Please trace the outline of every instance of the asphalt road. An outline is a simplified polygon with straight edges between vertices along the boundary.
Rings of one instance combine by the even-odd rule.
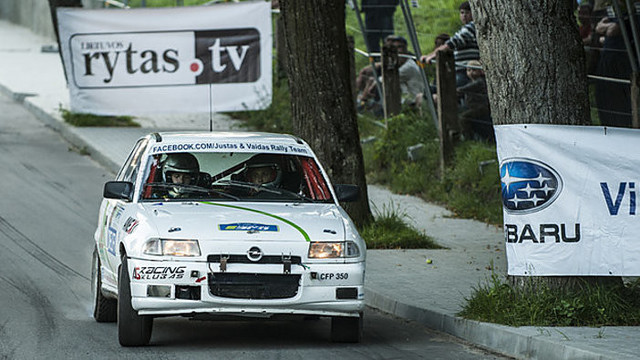
[[[433,332],[421,326],[368,309],[365,314],[364,341],[359,344],[334,344],[329,341],[330,320],[260,321],[193,321],[182,318],[156,318],[150,346],[142,348],[123,348],[118,345],[116,324],[97,324],[91,316],[90,276],[91,254],[103,183],[114,176],[79,151],[73,149],[53,131],[39,122],[21,106],[0,94],[0,271],[0,359],[100,359],[129,358],[158,360],[187,356],[193,359],[258,359],[325,359],[329,358],[364,359],[475,359],[502,358],[475,348],[446,335]]]

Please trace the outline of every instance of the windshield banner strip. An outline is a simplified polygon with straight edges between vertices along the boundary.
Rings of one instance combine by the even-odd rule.
[[[235,209],[248,211],[261,214],[267,216],[274,218],[283,222],[291,226],[300,232],[307,242],[310,242],[310,238],[308,234],[299,226],[292,222],[279,216],[267,213],[262,211],[249,208],[232,205],[204,201],[200,203],[211,205],[231,208]]]

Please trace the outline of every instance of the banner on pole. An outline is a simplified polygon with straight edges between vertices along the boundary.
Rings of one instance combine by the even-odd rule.
[[[505,237],[509,275],[555,276],[640,276],[640,212],[636,195],[640,186],[640,158],[637,151],[640,146],[640,130],[584,126],[528,125],[499,125],[495,127],[502,191]]]
[[[110,115],[138,115],[155,113],[208,112],[210,107],[209,88],[210,84],[214,112],[219,112],[263,109],[270,105],[272,94],[272,75],[271,68],[272,38],[270,2],[254,2],[228,3],[210,6],[130,9],[104,9],[94,10],[70,8],[57,8],[61,49],[70,92],[71,111]]]

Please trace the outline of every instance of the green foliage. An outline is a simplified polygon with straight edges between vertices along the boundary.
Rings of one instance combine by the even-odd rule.
[[[430,53],[433,49],[436,36],[441,33],[447,33],[452,36],[460,27],[459,12],[458,8],[462,0],[431,0],[427,2],[420,2],[418,8],[410,7],[411,12],[420,48],[423,54]],[[346,13],[346,26],[347,34],[354,37],[356,48],[366,52],[366,48],[360,28],[354,11],[348,7]],[[401,8],[398,6],[394,15],[394,24],[395,34],[402,36],[409,40],[406,23]],[[368,59],[364,56],[356,56],[356,62],[357,70],[368,64]],[[410,43],[410,50],[414,53],[413,48]],[[361,14],[363,23],[365,14]]]
[[[444,187],[447,192],[446,205],[462,217],[469,217],[494,224],[500,224],[502,220],[501,190],[496,150],[494,145],[475,141],[466,141],[456,147],[454,164],[452,168],[446,170]]]
[[[535,277],[527,278],[522,288],[515,288],[506,283],[502,277],[494,273],[491,278],[476,288],[459,315],[469,319],[515,326],[640,326],[640,289],[637,283],[629,285],[594,285],[585,283],[579,290],[552,289]]]
[[[493,224],[500,224],[502,220],[502,207],[500,199],[500,184],[495,146],[484,142],[468,141],[458,144],[455,150],[455,156],[452,167],[445,169],[444,177],[440,178],[439,151],[439,144],[435,126],[431,120],[416,113],[407,112],[388,120],[386,129],[379,127],[368,129],[377,140],[363,144],[363,152],[368,181],[386,184],[395,192],[419,195],[428,200],[444,204],[459,216],[467,218],[473,218]],[[413,161],[408,159],[407,148],[422,143],[422,148],[417,159]],[[371,122],[365,117],[361,117],[360,122]]]
[[[271,105],[264,110],[256,111],[230,112],[229,115],[236,119],[244,120],[246,127],[260,131],[283,133],[292,133],[291,110],[291,105],[290,94],[287,79],[282,79],[277,77],[274,70],[273,79],[273,95]]]
[[[75,113],[63,108],[59,108],[61,115],[66,122],[74,126],[81,127],[141,127],[138,123],[134,121],[131,116],[104,116],[85,113]]]
[[[375,220],[359,231],[365,241],[368,249],[413,249],[417,248],[424,249],[437,249],[441,247],[434,242],[433,239],[409,225],[403,219],[408,216],[398,208],[399,207],[383,207],[383,210],[374,215]]]

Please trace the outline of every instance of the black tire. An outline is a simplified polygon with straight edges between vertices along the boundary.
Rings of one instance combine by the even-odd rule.
[[[115,299],[105,297],[102,293],[101,261],[98,255],[97,245],[95,248],[94,246],[92,265],[91,281],[93,300],[93,317],[98,322],[115,322],[117,317],[117,300]]]
[[[125,347],[132,346],[143,346],[148,344],[150,340],[152,330],[153,318],[149,316],[142,316],[138,315],[137,311],[133,309],[131,301],[131,294],[130,279],[126,256],[123,256],[121,265],[119,269],[118,278],[118,296],[117,317],[118,337],[120,345]]]
[[[357,317],[332,317],[331,322],[331,342],[352,343],[358,343],[361,341],[363,332],[363,315],[362,313]]]

